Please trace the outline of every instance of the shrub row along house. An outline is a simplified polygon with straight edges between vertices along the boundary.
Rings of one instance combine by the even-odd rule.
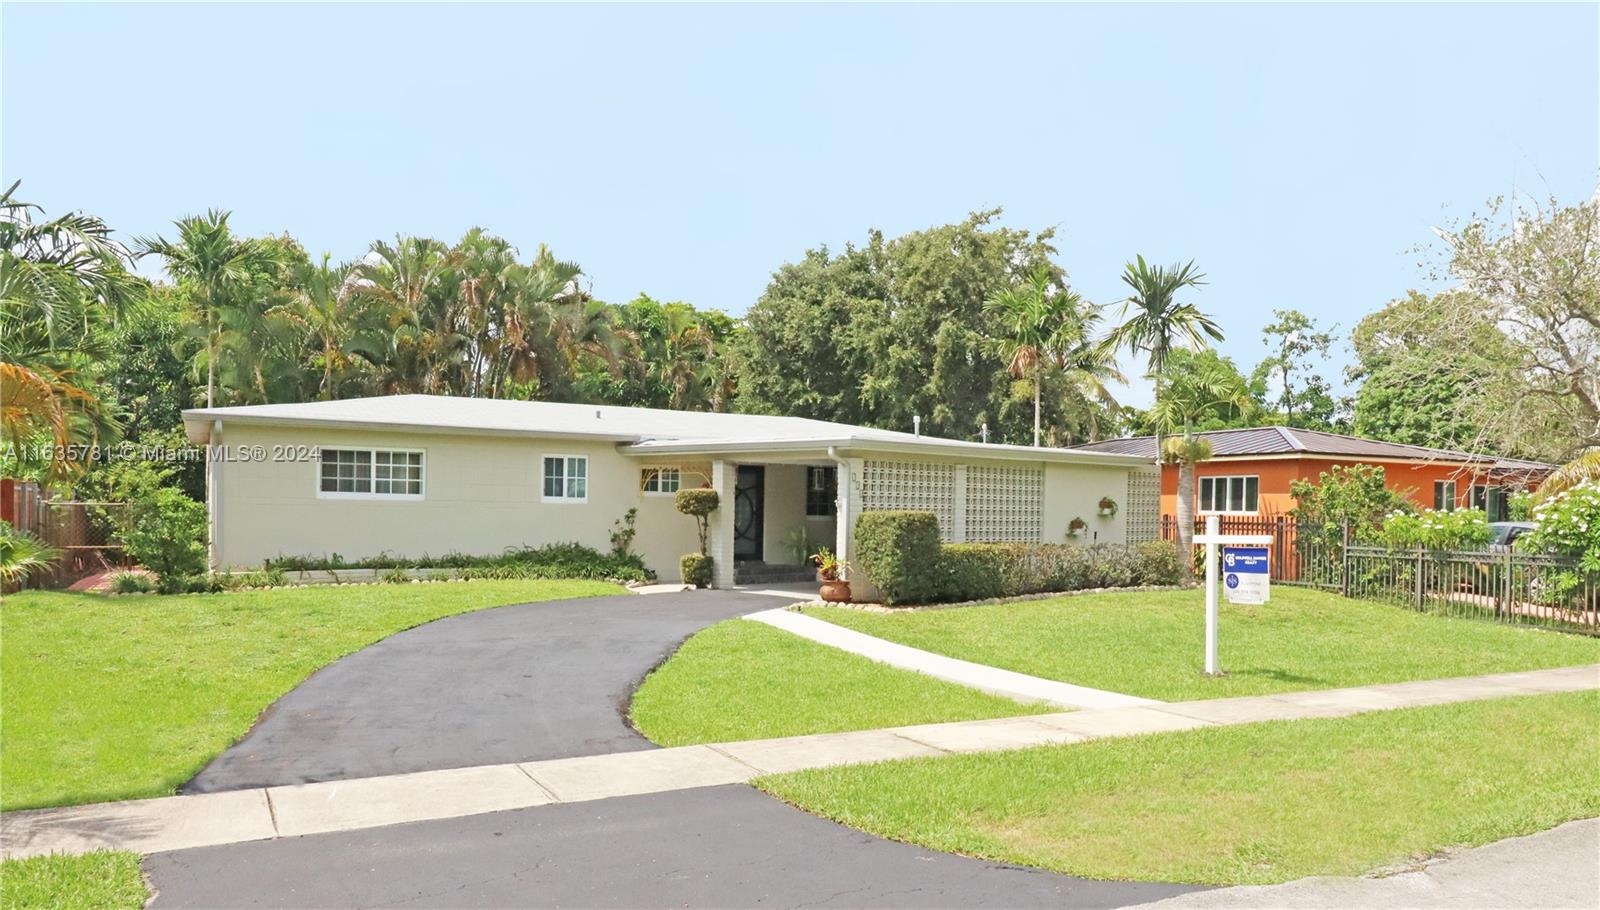
[[[1314,430],[1271,426],[1199,432],[1193,434],[1211,442],[1212,458],[1195,466],[1195,513],[1270,517],[1285,514],[1296,505],[1290,486],[1294,480],[1315,481],[1332,467],[1360,464],[1384,467],[1387,488],[1406,496],[1417,508],[1450,511],[1460,508],[1484,509],[1492,522],[1507,518],[1507,497],[1511,491],[1535,488],[1553,469],[1553,465],[1380,441]],[[1077,451],[1130,455],[1153,462],[1157,450],[1154,436],[1120,438],[1076,446]],[[1167,464],[1161,478],[1161,515],[1168,520],[1176,520],[1179,468]]]
[[[382,555],[496,554],[508,547],[574,541],[604,550],[631,509],[636,523],[635,551],[661,577],[676,577],[679,557],[700,548],[695,521],[675,511],[674,496],[682,488],[716,489],[723,505],[711,517],[708,546],[716,585],[783,578],[781,566],[808,580],[807,555],[824,545],[850,560],[855,521],[864,511],[917,510],[935,513],[945,542],[1137,542],[1158,537],[1158,474],[1148,455],[958,441],[799,418],[415,395],[198,409],[183,413],[190,440],[207,446],[211,560],[217,568],[254,566],[285,556],[338,554],[352,560]]]

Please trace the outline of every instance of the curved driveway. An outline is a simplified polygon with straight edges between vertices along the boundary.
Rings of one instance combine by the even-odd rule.
[[[151,907],[368,907],[654,906],[1115,907],[1155,900],[1195,889],[1161,884],[1092,881],[954,856],[881,839],[795,810],[742,784],[558,805],[369,829],[177,851],[149,856],[143,863],[155,894]],[[251,732],[186,785],[190,793],[654,748],[625,723],[626,702],[635,683],[694,631],[720,620],[773,606],[776,597],[733,592],[689,592],[680,594],[609,597],[503,607],[446,618],[393,636],[324,668],[269,709]]]
[[[782,603],[774,596],[726,592],[686,592],[677,594],[625,595],[515,605],[456,615],[396,634],[324,667],[265,711],[255,727],[182,788],[183,793],[199,793],[646,749],[654,747],[626,724],[625,711],[633,686],[692,633],[712,623]]]

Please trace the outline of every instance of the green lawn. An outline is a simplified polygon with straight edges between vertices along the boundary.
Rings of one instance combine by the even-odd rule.
[[[1227,677],[1209,678],[1202,674],[1204,621],[1203,594],[1197,590],[1098,594],[953,609],[888,613],[835,608],[807,608],[807,614],[875,636],[938,653],[1046,678],[1164,700],[1204,699],[1600,663],[1600,639],[1465,619],[1450,619],[1301,588],[1277,586],[1267,606],[1222,605],[1220,619],[1220,660]]]
[[[1025,705],[912,672],[892,668],[751,620],[736,619],[717,624],[691,637],[673,657],[645,679],[629,708],[632,721],[650,739],[664,746],[845,731],[912,724],[1009,716],[1055,710]]]
[[[620,593],[624,589],[604,582],[521,580],[297,588],[208,595],[109,597],[30,591],[6,597],[0,615],[0,682],[4,695],[0,809],[13,809],[167,795],[248,730],[262,710],[321,666],[400,630],[452,614],[520,602]]]
[[[102,851],[79,856],[52,855],[18,860],[7,860],[0,864],[0,906],[12,910],[141,910],[149,896],[142,875],[139,856],[135,853]]]
[[[865,831],[933,848],[1094,878],[1228,884],[1280,882],[1311,875],[1353,875],[1432,854],[1446,847],[1479,845],[1600,813],[1600,693],[1584,692],[1369,713],[1341,719],[1270,722],[1013,751],[840,767],[761,778],[755,784],[787,801]]]

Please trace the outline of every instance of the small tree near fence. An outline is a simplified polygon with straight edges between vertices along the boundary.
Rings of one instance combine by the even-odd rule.
[[[685,555],[679,560],[683,583],[705,588],[711,584],[714,575],[712,560],[708,553],[709,516],[719,508],[720,498],[715,489],[681,489],[675,496],[675,504],[678,511],[696,518],[700,548],[699,553]]]

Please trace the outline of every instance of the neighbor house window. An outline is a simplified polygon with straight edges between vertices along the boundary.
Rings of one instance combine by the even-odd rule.
[[[1435,511],[1454,511],[1457,503],[1456,494],[1456,482],[1452,480],[1435,481],[1434,488],[1434,500],[1433,507]]]
[[[836,510],[837,486],[836,469],[829,467],[807,467],[806,503],[806,517],[834,517]]]
[[[543,457],[542,500],[547,501],[574,502],[585,502],[587,498],[587,456],[548,455]]]
[[[380,449],[322,448],[319,453],[318,496],[326,498],[422,498],[424,491],[424,453],[420,451]]]
[[[680,469],[675,467],[668,468],[644,468],[643,492],[647,494],[664,495],[674,494],[680,489],[681,479]]]
[[[1508,496],[1505,488],[1492,485],[1474,484],[1469,491],[1471,508],[1485,511],[1488,521],[1493,522],[1505,521],[1508,517]]]
[[[1199,477],[1199,496],[1198,511],[1202,514],[1254,514],[1258,513],[1259,478],[1255,475]]]

